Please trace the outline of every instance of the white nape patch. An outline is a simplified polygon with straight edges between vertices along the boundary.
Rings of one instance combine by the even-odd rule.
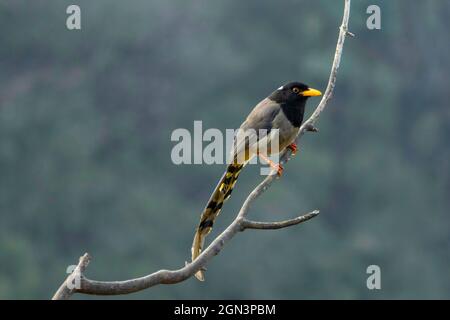
[[[284,88],[284,86],[282,86],[277,89],[278,90],[283,90]]]

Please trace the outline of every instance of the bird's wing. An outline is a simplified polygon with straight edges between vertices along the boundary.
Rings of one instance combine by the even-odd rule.
[[[236,159],[237,155],[242,155],[243,159],[248,160],[255,154],[244,155],[244,151],[249,150],[256,146],[262,138],[266,141],[270,141],[271,131],[274,127],[275,119],[281,115],[281,108],[279,104],[267,98],[259,103],[252,111],[236,133],[234,142],[231,154],[232,158],[230,159]],[[260,130],[265,130],[266,135],[262,134]]]

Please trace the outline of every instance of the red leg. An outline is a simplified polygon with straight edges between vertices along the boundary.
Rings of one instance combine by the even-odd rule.
[[[259,154],[259,156],[267,162],[271,168],[275,169],[277,171],[277,175],[280,177],[282,174],[284,169],[281,165],[274,162],[264,155],[263,154]]]

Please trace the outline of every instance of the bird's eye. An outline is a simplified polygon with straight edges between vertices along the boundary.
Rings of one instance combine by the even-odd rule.
[[[298,87],[294,87],[292,90],[295,94],[299,94],[300,93],[300,89]]]

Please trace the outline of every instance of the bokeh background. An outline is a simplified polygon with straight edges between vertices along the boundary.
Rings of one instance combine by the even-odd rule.
[[[86,275],[99,280],[120,280],[144,275],[162,268],[179,268],[189,259],[192,237],[202,209],[225,166],[221,165],[174,165],[171,161],[171,132],[177,128],[193,129],[193,120],[202,120],[204,128],[236,128],[256,103],[284,83],[296,79],[323,90],[326,86],[342,14],[343,2],[334,0],[141,0],[51,1],[1,0],[0,5],[0,299],[49,299],[65,277],[65,269],[87,251],[94,257]],[[161,286],[121,298],[157,299],[234,298],[312,299],[450,298],[450,106],[450,42],[449,38],[450,2],[443,0],[414,2],[407,0],[353,0],[350,28],[357,36],[347,40],[334,97],[318,123],[320,133],[304,136],[299,154],[286,166],[285,175],[255,204],[250,217],[261,220],[285,219],[316,208],[322,212],[318,218],[295,228],[264,232],[249,231],[239,235],[209,264],[204,284],[192,279],[178,285]],[[242,175],[232,198],[227,202],[212,235],[217,235],[233,218],[248,193],[261,180],[257,166],[249,166]],[[82,31],[66,30],[66,7],[74,3],[82,7]],[[366,7],[374,3],[382,8],[382,30],[372,32],[366,28]],[[382,290],[369,291],[366,286],[366,268],[373,263],[382,267]],[[309,101],[309,113],[317,103],[317,99]]]

